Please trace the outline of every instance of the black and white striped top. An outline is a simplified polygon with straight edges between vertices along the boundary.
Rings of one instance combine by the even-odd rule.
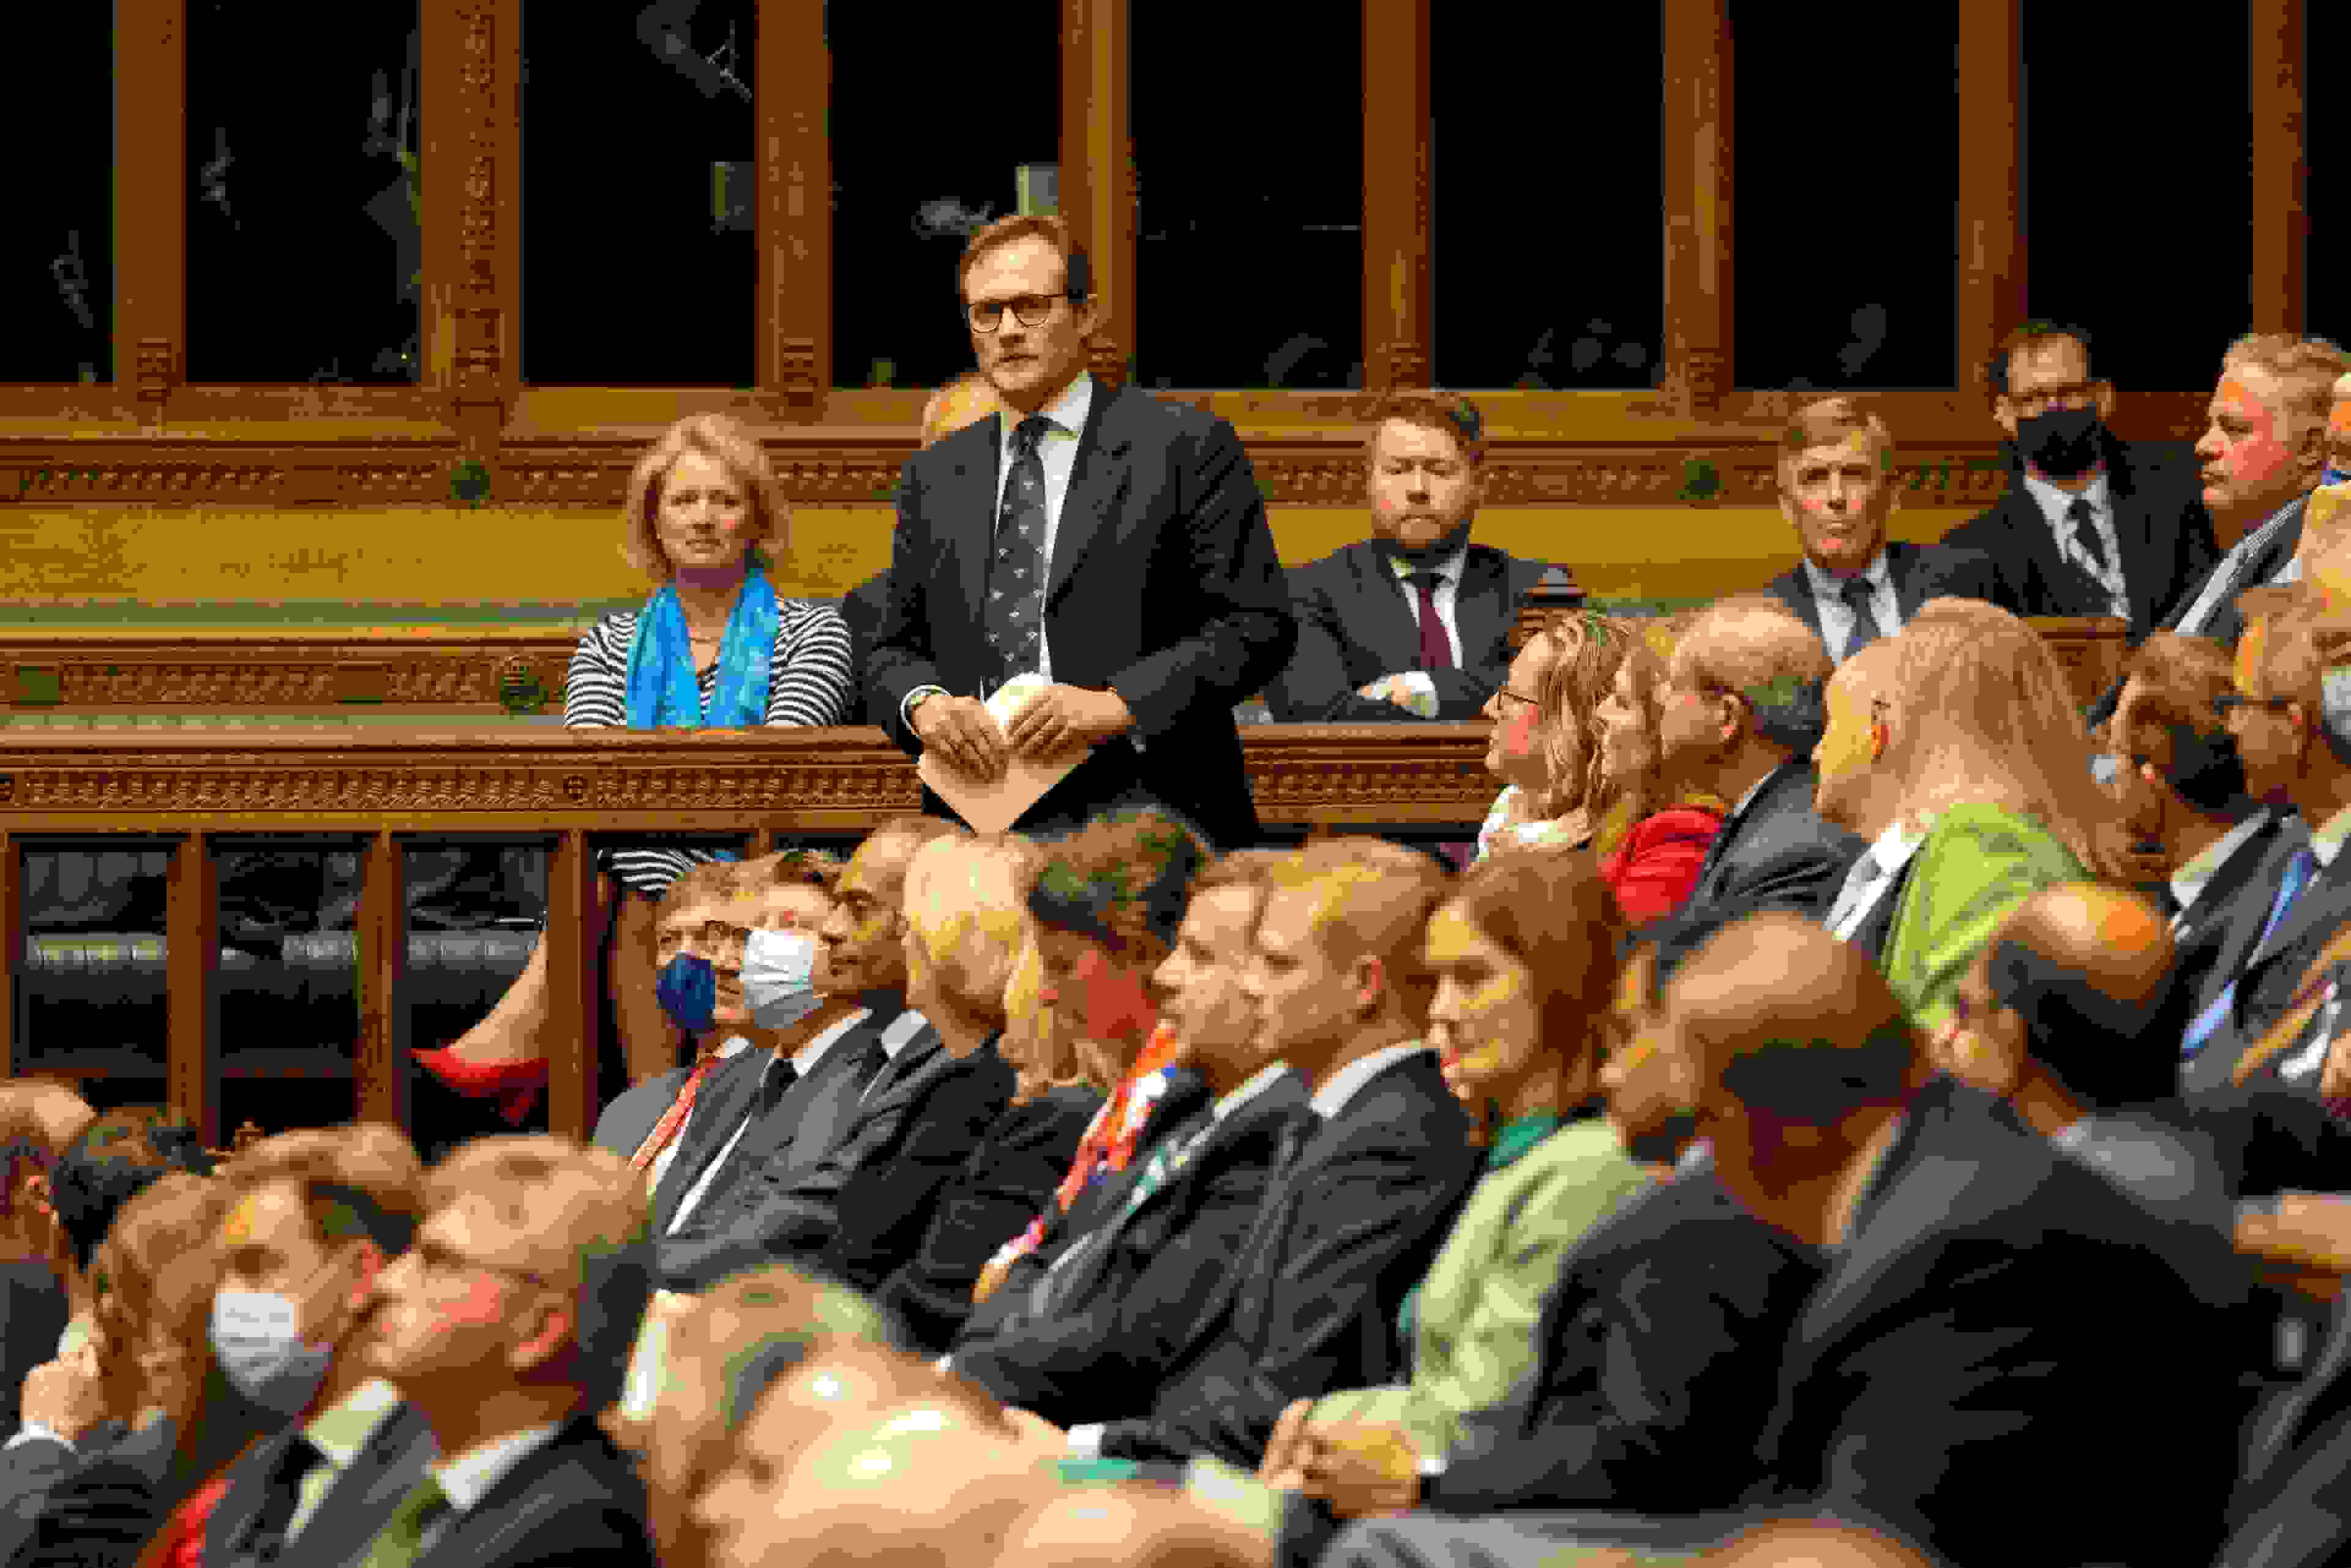
[[[831,726],[849,722],[861,674],[853,668],[849,626],[833,604],[781,598],[765,724],[768,726]],[[624,611],[603,615],[583,636],[570,664],[566,692],[566,727],[626,727],[627,668],[639,612]],[[716,861],[713,852],[695,848],[645,848],[611,849],[599,854],[600,869],[617,873],[625,887],[655,899],[690,865]],[[717,682],[716,660],[696,683],[705,715]]]

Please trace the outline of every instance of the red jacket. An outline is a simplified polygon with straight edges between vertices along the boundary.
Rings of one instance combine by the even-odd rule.
[[[1638,925],[1676,913],[1693,890],[1707,852],[1724,819],[1719,812],[1686,805],[1664,808],[1633,825],[1617,849],[1601,859],[1601,869],[1630,924]]]

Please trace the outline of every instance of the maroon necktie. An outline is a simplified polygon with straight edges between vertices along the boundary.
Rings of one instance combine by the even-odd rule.
[[[1432,569],[1421,569],[1414,573],[1417,588],[1419,610],[1419,668],[1424,671],[1449,670],[1455,666],[1448,638],[1436,604],[1435,590],[1440,575]]]

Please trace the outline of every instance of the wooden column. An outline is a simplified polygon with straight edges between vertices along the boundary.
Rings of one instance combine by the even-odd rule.
[[[550,1132],[585,1141],[592,1130],[598,1110],[597,1082],[600,1056],[597,957],[590,944],[590,931],[596,915],[596,868],[585,831],[574,829],[561,832],[549,866],[547,925],[544,935],[549,997],[545,1038],[549,1061],[549,1110]]]
[[[1732,388],[1731,102],[1732,52],[1727,0],[1662,0],[1664,99],[1663,106],[1665,385],[1670,399],[1684,414],[1712,413]]]
[[[2019,176],[2022,164],[2022,68],[2021,64],[2022,0],[1967,0],[1959,6],[1957,66],[1959,125],[1957,211],[1957,343],[1959,386],[1991,395],[1983,371],[2002,335],[2022,323],[2027,314],[2026,253]]]
[[[410,1131],[410,1051],[402,981],[406,956],[404,857],[402,845],[389,831],[377,832],[366,846],[357,927],[358,994],[360,1029],[354,1065],[357,1117],[360,1120],[388,1123]]]
[[[203,1148],[221,1147],[220,1067],[217,983],[219,938],[215,866],[207,834],[191,831],[174,848],[168,873],[166,915],[167,1103],[198,1131]]]
[[[0,1027],[6,1030],[6,1059],[0,1065],[11,1078],[26,1071],[27,1041],[20,1037],[17,979],[23,958],[25,937],[22,922],[20,847],[11,834],[0,830]]]
[[[825,0],[759,0],[755,37],[754,109],[757,129],[756,221],[758,253],[757,378],[762,402],[778,420],[813,423],[820,417],[832,382],[832,167],[830,150],[831,58],[824,28]]]
[[[2305,211],[2304,66],[2306,34],[2304,0],[2251,0],[2251,170],[2252,198],[2250,319],[2253,330],[2302,333],[2305,329],[2307,215]]]
[[[171,392],[184,379],[186,317],[185,267],[188,168],[185,83],[188,0],[117,0],[115,26],[113,251],[115,287],[112,318],[112,380],[120,389],[135,392],[149,423],[159,423]]]
[[[1096,330],[1088,341],[1090,371],[1112,386],[1123,382],[1128,360],[1136,352],[1134,287],[1137,265],[1136,189],[1131,129],[1129,54],[1129,0],[1063,0],[1061,122],[1059,152],[1058,209],[1089,258],[1091,291],[1099,309]]]
[[[1431,0],[1364,0],[1363,24],[1363,104],[1364,387],[1366,393],[1431,385],[1431,271],[1429,263],[1431,154]]]
[[[422,0],[421,199],[423,207],[423,337],[428,385],[442,400],[445,417],[460,435],[462,459],[494,465],[499,435],[516,394],[518,364],[519,120],[521,0]]]

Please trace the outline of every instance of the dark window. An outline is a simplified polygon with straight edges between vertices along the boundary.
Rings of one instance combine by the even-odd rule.
[[[1498,47],[1491,14],[1441,5],[1434,10],[1432,248],[1436,381],[1455,388],[1618,388],[1653,385],[1662,341],[1662,223],[1657,214],[1660,188],[1661,29],[1655,6],[1530,9],[1513,16],[1508,47]]]
[[[113,141],[112,34],[108,6],[79,5],[25,7],[10,16],[8,44],[20,89],[0,94],[0,133],[10,151],[13,183],[7,222],[0,225],[0,295],[12,302],[8,329],[0,335],[0,381],[25,382],[101,382],[110,380],[112,297],[111,174]],[[38,78],[43,91],[24,90],[23,85]],[[136,128],[135,106],[123,109]]]
[[[947,26],[913,26],[901,7],[871,4],[834,4],[830,11],[832,76],[831,141],[834,174],[833,379],[836,385],[936,387],[974,368],[975,359],[956,292],[957,264],[972,230],[1019,210],[1021,167],[1058,168],[1061,103],[1061,6],[1051,0],[1021,0],[977,11]]]
[[[2351,106],[2316,62],[2344,59],[2351,49],[2351,7],[2324,4],[2305,8],[2307,38],[2302,53],[2302,79],[2305,100],[2304,137],[2306,240],[2304,261],[2307,327],[2311,331],[2351,349],[2351,214],[2344,207],[2351,199],[2351,169],[2317,150],[2351,144]]]
[[[419,379],[421,231],[414,204],[416,160],[424,142],[420,116],[419,11],[413,3],[321,7],[299,0],[203,0],[190,7],[187,35],[187,376],[193,382],[407,382]]]
[[[1131,25],[1133,135],[1138,189],[1135,378],[1145,386],[1339,388],[1361,384],[1363,371],[1363,11],[1354,0],[1204,0],[1178,5],[1135,5]]]
[[[648,6],[643,0],[524,0],[522,99],[521,371],[527,382],[579,385],[751,386],[755,374],[757,255],[751,183],[757,149],[752,100],[755,0],[705,0],[698,5]]]
[[[2215,7],[2193,31],[2150,27],[2144,8],[2110,0],[2026,0],[2022,15],[2023,225],[2029,245],[2028,301],[2032,314],[2075,321],[2094,331],[2096,373],[2126,389],[2207,392],[2214,384],[2222,352],[2250,325],[2249,30],[2243,7]]]
[[[1799,7],[1766,0],[1731,0],[1733,168],[1733,373],[1740,387],[1795,390],[1949,389],[1957,383],[1955,247],[1958,153],[1957,5],[1907,5],[1896,15],[1872,0],[1822,0]],[[2098,154],[2102,163],[2123,154],[2110,144]]]

